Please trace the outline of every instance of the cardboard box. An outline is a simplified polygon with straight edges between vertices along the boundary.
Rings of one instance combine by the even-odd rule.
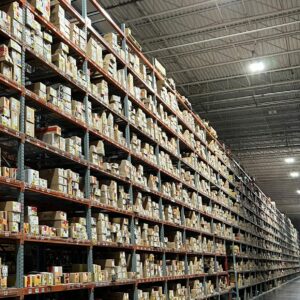
[[[13,112],[20,114],[20,101],[12,97],[9,98],[10,102],[10,110]]]
[[[18,2],[19,1],[15,1],[9,5],[7,10],[7,14],[13,19],[21,23],[23,22],[23,11]]]
[[[30,136],[33,137],[35,137],[35,124],[34,124],[30,122],[26,121],[25,124],[25,133]]]
[[[56,235],[59,237],[64,238],[68,238],[69,236],[69,231],[68,229],[60,228],[56,228]]]
[[[9,79],[12,79],[13,73],[13,69],[12,64],[4,61],[2,62],[0,62],[0,72],[1,74]]]
[[[31,169],[25,169],[25,181],[30,185],[39,185],[39,171]]]
[[[26,106],[25,112],[25,116],[27,117],[25,117],[27,122],[29,122],[33,124],[35,123],[35,111],[34,109],[29,107],[30,106]]]
[[[54,227],[58,229],[58,228],[67,229],[69,228],[69,225],[68,221],[57,220],[51,221],[45,221],[40,220],[40,223],[43,223],[43,225],[48,225],[46,226]]]
[[[20,223],[21,219],[21,214],[16,212],[7,212],[7,220],[10,222],[15,222]]]
[[[19,131],[20,125],[20,113],[18,112],[11,111],[11,116],[10,120],[11,118],[10,126],[11,128],[17,131]]]
[[[79,283],[80,281],[80,277],[79,273],[70,273],[70,283]]]
[[[47,221],[56,221],[54,220],[61,221],[67,221],[67,214],[65,212],[61,211],[47,211],[45,212],[41,212],[38,214],[40,219],[40,220]]]
[[[54,276],[62,276],[63,274],[63,270],[62,266],[51,266],[49,269],[49,273],[50,271],[53,275],[54,273]]]
[[[8,222],[8,231],[15,233],[19,232],[19,223],[17,222]]]
[[[26,222],[30,225],[39,225],[39,218],[38,216],[30,215],[29,216],[25,216],[25,222]]]
[[[11,212],[14,212],[21,213],[21,203],[14,201],[8,201],[4,202],[0,202],[0,210]]]

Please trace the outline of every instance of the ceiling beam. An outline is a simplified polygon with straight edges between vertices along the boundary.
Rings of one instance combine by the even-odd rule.
[[[291,26],[295,26],[300,24],[300,20],[298,21],[293,21],[291,22],[278,24],[261,28],[250,30],[248,30],[241,32],[230,34],[220,36],[207,39],[203,40],[185,43],[161,48],[157,48],[153,50],[143,52],[145,53],[143,54],[151,54],[163,51],[177,49],[191,46],[198,45],[211,42],[228,39],[230,38],[239,37],[245,35],[262,32],[279,28]]]
[[[245,87],[235,88],[223,90],[217,90],[213,92],[202,93],[192,94],[188,96],[188,98],[203,97],[214,95],[222,94],[227,93],[234,92],[238,92],[248,90],[263,88],[276,86],[292,84],[299,83],[300,81],[300,79],[297,79],[295,80],[280,81],[276,82],[262,84],[249,86]]]
[[[300,104],[300,98],[293,98],[291,99],[274,101],[270,101],[265,103],[257,103],[235,106],[221,108],[213,109],[207,109],[205,112],[206,116],[207,115],[224,112],[225,113],[236,110],[246,110],[259,109],[271,107],[277,107],[291,105]],[[234,118],[233,115],[232,117],[231,115],[231,122]],[[193,106],[194,109],[198,108],[196,107],[198,106]],[[242,118],[246,117],[243,114]],[[203,104],[202,102],[202,106],[203,108]]]
[[[176,86],[178,87],[183,87],[211,83],[222,81],[225,81],[235,79],[243,78],[249,76],[258,76],[262,74],[265,74],[277,72],[282,72],[291,70],[298,69],[300,68],[300,65],[299,65],[288,67],[282,68],[266,70],[258,73],[250,73],[241,74],[225,77],[214,78],[212,79],[199,81],[189,82],[183,83]]]
[[[259,22],[260,20],[275,19],[279,17],[281,18],[288,15],[292,14],[299,13],[300,7],[297,7],[284,10],[279,10],[274,12],[255,15],[247,18],[235,19],[232,21],[224,22],[220,23],[216,21],[216,24],[207,26],[205,26],[174,33],[162,35],[144,39],[142,42],[146,42],[151,43],[159,42],[163,40],[176,39],[184,37],[188,35],[203,33],[207,33],[211,31],[216,31],[244,25],[250,22]]]
[[[300,33],[299,29],[294,31],[289,31],[281,33],[272,34],[261,37],[257,37],[234,42],[228,42],[225,44],[209,47],[186,51],[178,52],[175,54],[158,55],[157,58],[163,60],[175,57],[176,56],[180,57],[182,56],[187,57],[188,55],[192,55],[194,56],[203,53],[208,53],[208,52],[224,50],[229,48],[248,45],[252,45],[254,42],[258,45],[258,42],[269,41],[276,39],[287,37],[299,34]]]
[[[168,72],[169,75],[173,75],[193,71],[197,71],[209,68],[219,67],[226,66],[233,64],[238,64],[244,62],[249,62],[255,60],[260,60],[268,58],[273,58],[279,56],[294,54],[299,53],[300,49],[295,49],[297,50],[284,51],[276,53],[271,54],[252,57],[242,59],[232,60],[230,61],[213,64],[204,65],[202,66],[194,67]],[[180,86],[182,84],[180,84],[176,86]]]
[[[275,97],[280,97],[278,96],[293,94],[300,93],[300,89],[293,90],[289,89],[289,90],[280,91],[280,92],[265,93],[257,94],[246,96],[239,96],[231,98],[229,98],[213,99],[208,101],[205,99],[206,100],[202,102],[200,98],[199,101],[195,100],[192,101],[193,108],[196,109],[199,105],[200,102],[201,104],[201,108],[203,104],[203,106],[214,105],[225,103],[226,104],[230,102],[236,102],[248,100],[264,100],[268,98]],[[284,99],[282,102],[285,101]]]
[[[194,4],[188,5],[184,5],[180,7],[175,8],[157,12],[157,13],[148,14],[145,16],[143,16],[126,20],[126,22],[127,24],[134,23],[141,21],[146,20],[149,18],[154,18],[162,16],[168,14],[172,14],[180,12],[184,10],[194,9],[203,6],[208,5],[210,4],[215,5],[215,0],[205,0],[207,1],[198,2]],[[237,2],[243,2],[241,1],[243,0],[239,1]]]

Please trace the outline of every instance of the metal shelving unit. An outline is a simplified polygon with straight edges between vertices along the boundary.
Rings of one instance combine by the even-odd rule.
[[[32,50],[25,42],[25,32],[21,41],[0,28],[0,36],[6,39],[13,39],[22,45],[22,83],[18,84],[0,74],[0,85],[17,95],[21,103],[20,132],[0,125],[0,145],[8,140],[10,149],[14,152],[18,171],[17,180],[0,177],[0,194],[4,191],[19,201],[22,206],[21,231],[18,235],[7,232],[0,233],[1,241],[16,244],[16,287],[0,291],[0,298],[14,298],[23,299],[32,294],[56,293],[75,290],[87,290],[88,300],[93,300],[98,289],[114,287],[129,288],[132,292],[132,300],[138,300],[138,289],[140,285],[162,284],[166,295],[168,294],[169,282],[183,282],[188,288],[191,280],[200,279],[205,283],[212,277],[217,286],[217,293],[211,295],[207,293],[205,299],[247,299],[249,288],[251,298],[268,289],[263,284],[270,281],[276,284],[278,279],[289,279],[300,272],[299,263],[299,251],[290,234],[288,223],[279,211],[266,204],[266,197],[257,186],[248,184],[249,177],[232,158],[227,156],[227,162],[208,142],[214,142],[224,153],[228,152],[211,133],[200,118],[194,113],[180,94],[168,85],[168,91],[175,94],[180,108],[192,114],[196,124],[206,132],[204,140],[195,133],[195,138],[205,147],[206,157],[180,134],[179,130],[175,131],[133,95],[129,91],[128,86],[123,86],[68,39],[49,21],[42,17],[34,7],[26,0],[18,0],[22,7],[25,25],[25,9],[29,9],[41,25],[55,36],[58,41],[63,42],[81,59],[83,72],[87,79],[90,68],[99,73],[123,97],[124,115],[113,110],[94,95],[85,87],[80,85],[60,70],[53,64],[46,61]],[[94,254],[100,249],[109,249],[113,251],[128,251],[132,256],[131,272],[135,272],[137,268],[136,254],[145,252],[161,255],[163,263],[163,277],[132,279],[98,283],[57,285],[48,287],[24,288],[23,282],[25,249],[27,244],[81,248],[86,254],[85,261],[90,273],[93,268]],[[34,236],[23,233],[24,209],[28,199],[35,201],[52,201],[54,206],[66,205],[79,207],[84,210],[87,222],[88,241],[69,239]],[[59,0],[60,4],[71,14],[82,27],[86,35],[91,34],[106,48],[107,52],[114,54],[119,64],[124,68],[126,83],[128,74],[132,74],[135,80],[153,96],[154,103],[161,104],[168,113],[176,117],[176,122],[189,131],[194,132],[183,116],[166,103],[156,90],[156,81],[164,78],[155,68],[125,35],[125,25],[117,26],[102,7],[96,0],[89,0],[89,4],[99,11],[122,39],[122,49],[126,52],[127,48],[137,54],[152,76],[152,86],[148,85],[127,62],[128,58],[124,60],[87,21],[87,0],[82,0],[82,6],[78,11],[66,0]],[[27,60],[42,63],[44,69],[80,93],[85,107],[85,121],[74,118],[54,105],[46,102],[26,87],[25,64]],[[25,134],[25,108],[27,104],[52,117],[56,122],[79,133],[83,138],[83,157],[77,157]],[[25,166],[36,165],[35,158],[45,154],[49,158],[42,163],[49,168],[65,165],[79,172],[84,179],[84,198],[74,197],[54,190],[28,185],[25,181],[24,174]],[[104,141],[106,148],[114,149],[130,162],[138,162],[149,169],[149,173],[158,177],[158,190],[153,190],[122,176],[110,172],[89,162],[89,147],[91,139]],[[169,230],[180,230],[183,234],[183,243],[186,243],[187,235],[197,235],[211,239],[214,245],[214,252],[210,253],[178,249],[146,247],[136,244],[134,233],[136,219],[142,222],[158,224],[161,243]],[[91,238],[91,219],[93,211],[100,211],[130,218],[131,244],[125,244],[93,242]],[[274,262],[285,261],[296,265],[282,270],[292,269],[293,273],[266,279],[242,286],[238,284],[238,272],[235,267],[238,259],[251,259]],[[130,211],[95,202],[91,199],[90,180],[91,175],[113,179],[128,188]],[[94,105],[111,113],[120,120],[124,129],[126,144],[122,145],[93,128],[88,113],[89,100]],[[135,107],[139,108],[170,136],[176,138],[177,154],[172,151],[142,130],[130,121],[129,100]],[[232,222],[205,210],[195,207],[181,199],[175,199],[163,193],[162,186],[164,180],[179,183],[187,190],[195,194],[211,211],[215,204],[235,217],[236,222]],[[133,210],[135,191],[140,191],[152,196],[159,205],[160,220],[144,216]],[[190,275],[188,271],[189,258],[195,256],[203,259],[212,257],[216,267],[217,259],[221,259],[225,272],[206,273]],[[189,183],[159,165],[159,151],[168,153],[179,171],[183,169],[191,170],[195,176],[194,184]],[[157,164],[133,151],[130,144],[132,132],[154,145]],[[167,276],[167,260],[170,256],[183,257],[185,265],[185,275]],[[176,224],[163,220],[163,204],[175,205],[180,208],[181,225]],[[183,159],[181,152],[196,153],[196,156],[209,167],[209,174],[201,173]],[[200,224],[201,217],[212,225],[218,223],[232,229],[233,236],[223,236],[213,229],[209,232],[202,230]],[[203,191],[197,184],[202,179],[207,181],[209,188],[223,193],[233,204],[240,203],[239,209]],[[225,291],[219,289],[218,280],[221,276],[229,281],[228,263],[232,258],[235,278],[230,288]],[[235,245],[270,257],[252,257],[248,255],[231,255],[229,247]],[[207,158],[209,153],[214,154],[220,163],[226,167],[233,180],[222,172]],[[198,227],[187,227],[185,221],[187,212],[196,212],[198,219]],[[218,181],[227,181],[229,185],[239,196],[235,196],[212,179],[215,174]],[[227,248],[227,253],[216,253],[216,240],[221,241]],[[271,270],[248,270],[252,272],[265,273]],[[246,223],[250,228],[240,227],[240,222]],[[248,235],[248,239],[236,238],[241,235]]]

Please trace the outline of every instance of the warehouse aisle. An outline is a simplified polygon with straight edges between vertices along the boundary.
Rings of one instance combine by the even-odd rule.
[[[266,295],[259,298],[257,299],[262,300],[299,300],[300,298],[300,276],[299,278],[295,280],[288,284],[287,284],[280,288],[274,291],[269,293]]]

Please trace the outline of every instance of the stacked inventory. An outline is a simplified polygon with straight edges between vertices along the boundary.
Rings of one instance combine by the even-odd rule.
[[[63,299],[65,291],[77,290],[76,299],[199,299],[229,297],[232,292],[243,300],[255,296],[291,278],[299,272],[298,234],[290,222],[249,178],[218,142],[215,130],[194,114],[187,99],[178,94],[174,81],[166,76],[166,71],[158,60],[149,63],[134,43],[129,28],[120,29],[111,19],[107,20],[116,32],[97,32],[86,15],[86,4],[102,12],[97,0],[83,1],[82,15],[67,0],[27,0],[8,3],[0,7],[0,33],[3,43],[0,47],[1,118],[0,131],[1,163],[0,194],[1,237],[11,253],[1,261],[1,295],[24,296],[34,293],[55,293]]]

